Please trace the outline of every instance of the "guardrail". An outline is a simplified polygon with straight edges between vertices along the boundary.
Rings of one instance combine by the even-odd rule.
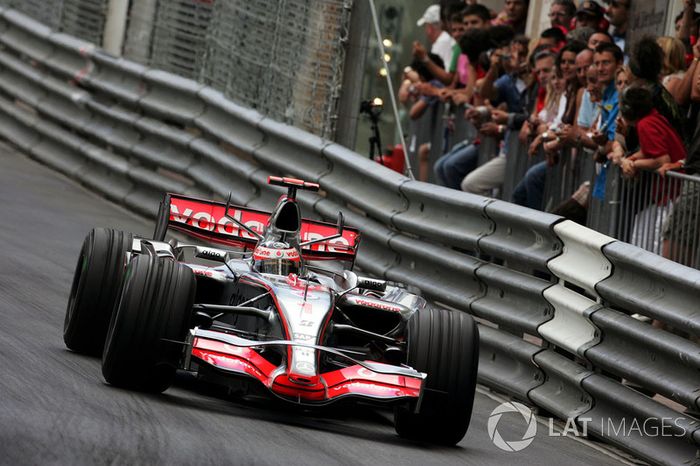
[[[336,144],[276,122],[226,100],[221,93],[186,79],[110,56],[90,44],[56,32],[14,10],[0,10],[0,135],[37,159],[113,200],[152,217],[163,190],[222,197],[232,192],[235,203],[266,208],[281,192],[265,183],[268,174],[287,174],[321,183],[323,194],[300,193],[305,212],[331,220],[342,208],[349,224],[361,228],[364,238],[358,260],[360,267],[378,276],[414,285],[435,301],[476,315],[481,321],[480,382],[540,408],[546,412],[587,425],[590,433],[657,464],[697,464],[700,423],[682,408],[697,412],[700,407],[700,345],[694,340],[631,318],[634,313],[657,319],[696,339],[700,332],[700,309],[697,304],[700,272],[669,261],[556,216],[473,195],[412,181]],[[649,435],[649,419],[655,427],[667,422],[672,435]]]

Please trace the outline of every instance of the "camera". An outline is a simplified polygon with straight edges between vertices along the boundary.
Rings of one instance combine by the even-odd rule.
[[[383,109],[383,102],[381,98],[377,97],[371,100],[365,100],[361,102],[360,113],[363,113],[375,119],[382,113]]]

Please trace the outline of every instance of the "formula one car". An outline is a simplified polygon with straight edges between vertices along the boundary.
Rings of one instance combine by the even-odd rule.
[[[296,196],[298,189],[317,191],[320,185],[289,178],[270,177],[268,183],[288,188],[271,213],[168,193],[162,201],[153,240],[114,230],[95,229],[86,237],[78,260],[65,318],[64,341],[70,350],[102,356],[102,374],[109,384],[138,390],[162,393],[173,383],[176,370],[190,371],[198,377],[242,393],[261,391],[297,405],[316,406],[352,399],[394,406],[396,429],[400,436],[454,445],[464,437],[470,420],[475,389],[478,359],[478,330],[471,316],[429,306],[423,298],[384,281],[360,276],[351,271],[360,240],[359,231],[345,226],[341,212],[336,225],[302,218]],[[183,244],[175,239],[165,241],[168,228],[196,238],[200,244]],[[324,260],[347,265],[347,269],[332,270]]]

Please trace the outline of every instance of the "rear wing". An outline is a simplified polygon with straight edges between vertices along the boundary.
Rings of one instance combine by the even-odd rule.
[[[175,194],[167,194],[161,206],[154,236],[155,240],[163,240],[168,227],[203,240],[233,247],[247,249],[255,247],[259,240],[226,217],[226,203],[201,199]],[[305,260],[354,260],[360,239],[360,231],[354,228],[345,227],[341,237],[305,246],[301,252]],[[243,207],[231,205],[228,213],[254,231],[261,234],[268,222],[271,213]],[[331,236],[338,232],[335,224],[306,219],[302,219],[300,241],[304,242]]]

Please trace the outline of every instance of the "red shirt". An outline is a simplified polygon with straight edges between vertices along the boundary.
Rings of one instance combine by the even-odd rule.
[[[665,155],[669,155],[672,163],[686,158],[686,150],[680,138],[667,121],[656,109],[652,109],[651,113],[640,119],[637,124],[637,129],[640,147],[645,157],[652,158],[658,158]]]
[[[639,140],[640,148],[644,156],[648,158],[658,158],[668,154],[671,158],[671,162],[676,162],[686,158],[686,150],[676,131],[675,132],[666,119],[654,108],[651,113],[640,119],[637,124],[637,129]],[[660,179],[655,177],[652,182],[652,195],[658,205],[664,205],[670,200],[675,198],[678,194],[678,185],[673,182],[671,188],[667,187],[665,179]]]

